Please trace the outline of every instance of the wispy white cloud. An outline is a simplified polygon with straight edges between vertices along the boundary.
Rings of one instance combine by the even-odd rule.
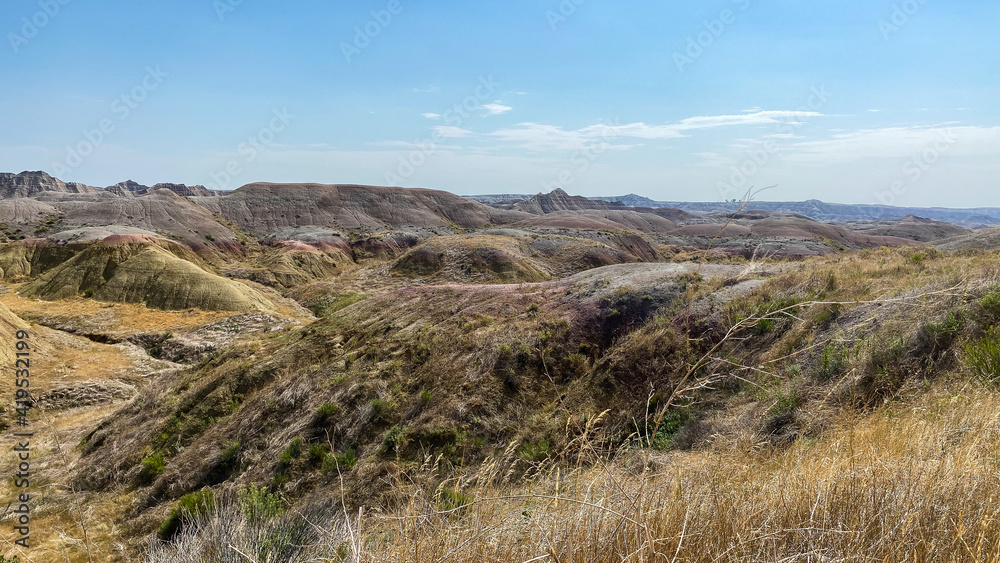
[[[441,118],[441,114],[427,112],[429,113],[424,113],[423,112],[422,117],[429,119],[439,119]]]
[[[703,167],[713,169],[725,169],[733,165],[736,161],[731,158],[716,152],[699,152],[692,155],[700,160],[692,164],[692,166],[699,167]]]
[[[608,126],[599,125],[587,127],[576,131],[568,131],[556,126],[530,122],[516,124],[516,127],[501,129],[493,132],[488,135],[502,142],[514,144],[526,149],[540,151],[568,151],[584,149],[606,141],[614,136],[609,131]]]
[[[510,111],[513,109],[511,106],[505,105],[498,101],[493,103],[485,104],[481,107],[486,110],[489,115],[501,115]]]
[[[473,134],[471,131],[457,127],[451,126],[435,126],[433,129],[436,134],[444,138],[462,138]]]
[[[108,101],[104,99],[80,95],[72,94],[64,94],[64,98],[91,103],[100,104],[104,104]]]
[[[414,150],[427,151],[431,146],[435,151],[446,150],[461,150],[463,147],[456,145],[451,145],[433,144],[426,142],[390,141],[381,141],[379,142],[369,143],[368,146],[381,148],[407,150]]]
[[[935,125],[931,126],[896,127],[862,130],[838,134],[826,139],[789,144],[786,159],[793,162],[820,165],[835,163],[839,164],[873,158],[909,158],[938,146],[949,146],[948,156],[983,156],[994,155],[1000,158],[1000,127],[958,126]]]
[[[515,143],[532,150],[578,150],[592,146],[596,143],[609,143],[607,148],[620,149],[630,146],[610,143],[614,139],[629,139],[660,140],[686,137],[688,131],[729,126],[780,124],[795,124],[806,118],[823,116],[823,113],[808,111],[760,111],[748,114],[691,117],[672,124],[652,125],[641,122],[626,124],[600,124],[588,126],[577,130],[566,130],[557,126],[531,122],[521,123],[512,128],[499,129],[489,135],[503,142]]]

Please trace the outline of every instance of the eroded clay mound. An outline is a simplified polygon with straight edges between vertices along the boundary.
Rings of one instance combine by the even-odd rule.
[[[437,281],[477,281],[487,283],[510,283],[535,282],[548,279],[549,275],[544,266],[529,256],[530,252],[522,241],[510,237],[488,236],[477,236],[467,237],[455,236],[435,239],[405,254],[392,265],[391,270],[394,274],[415,278],[431,278]]]
[[[355,267],[350,251],[350,246],[346,244],[346,249],[332,244],[308,243],[297,241],[282,241],[267,249],[265,254],[257,260],[256,267],[246,270],[240,269],[225,273],[231,277],[242,277],[273,287],[291,287],[337,276],[345,271]]]
[[[247,232],[262,236],[279,229],[309,225],[330,226],[352,230],[416,228],[474,228],[512,221],[523,215],[515,212],[499,210],[444,191],[349,185],[291,184],[256,183],[250,184],[222,197],[196,199],[201,205],[231,221]]]
[[[81,295],[108,302],[138,303],[155,308],[174,310],[193,308],[226,311],[271,310],[271,303],[257,292],[244,284],[208,272],[199,265],[199,259],[188,249],[169,241],[141,236],[128,235],[112,237],[91,246],[22,289],[21,295],[46,300],[59,300]]]
[[[33,276],[42,274],[58,266],[73,257],[80,249],[72,245],[65,245],[55,244],[42,239],[28,239],[0,246],[0,279],[9,280],[22,276]]]

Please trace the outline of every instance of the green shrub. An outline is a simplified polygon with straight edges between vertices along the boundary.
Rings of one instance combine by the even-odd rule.
[[[516,450],[517,455],[526,461],[539,462],[543,461],[549,457],[551,453],[550,441],[544,438],[534,442],[528,441]]]
[[[303,439],[300,437],[295,437],[289,444],[279,457],[279,472],[282,472],[289,468],[295,460],[299,458],[302,452],[302,447],[304,443]]]
[[[172,509],[169,516],[159,527],[157,535],[162,541],[171,541],[179,534],[183,527],[185,520],[194,520],[203,519],[210,515],[215,509],[214,493],[210,490],[205,490],[186,495],[181,498],[176,508]]]
[[[965,350],[968,363],[976,375],[985,383],[994,384],[1000,382],[1000,328],[995,327],[988,330],[984,336],[965,345]]]
[[[801,402],[797,389],[793,388],[787,393],[777,392],[774,397],[774,403],[770,410],[771,414],[778,416],[792,413],[800,404]]]
[[[342,469],[351,469],[357,462],[356,451],[352,448],[348,448],[345,453],[340,454],[333,456],[327,456],[323,461],[321,469],[322,473],[327,474]]]
[[[918,335],[918,352],[931,355],[936,355],[949,349],[963,328],[963,316],[954,312],[949,312],[948,317],[941,322],[924,324]]]
[[[816,371],[817,378],[823,381],[827,381],[845,372],[848,364],[848,355],[846,351],[831,343],[825,346],[821,355],[819,361]]]
[[[309,446],[308,455],[309,464],[315,467],[321,465],[329,455],[327,449],[323,445],[317,444]]]
[[[154,479],[165,471],[166,462],[163,452],[158,452],[154,454],[146,457],[141,460],[142,469],[139,475],[140,484],[147,485],[151,483]]]
[[[473,498],[457,490],[448,487],[444,487],[440,490],[439,497],[439,508],[443,511],[454,511],[465,507],[473,503]]]
[[[982,298],[978,301],[977,320],[985,327],[989,327],[994,325],[1000,321],[1000,291],[993,291]]]
[[[754,330],[756,334],[761,335],[765,334],[771,331],[774,327],[776,323],[775,319],[769,317],[767,318],[761,318],[754,326]]]
[[[237,502],[242,512],[250,522],[261,522],[280,515],[285,512],[284,504],[280,497],[277,493],[268,493],[268,487],[258,487],[253,484],[237,492]]]
[[[669,450],[672,445],[672,439],[688,421],[690,417],[689,413],[685,410],[672,409],[664,413],[662,418],[659,422],[658,426],[654,428],[656,421],[655,417],[651,417],[649,421],[649,432],[654,432],[652,436],[646,436],[647,442],[642,444],[642,447],[651,446],[654,450],[663,451]],[[638,425],[642,424],[641,421],[636,423]]]
[[[329,403],[324,403],[316,410],[316,418],[317,424],[328,424],[340,411],[340,405]]]
[[[380,420],[391,412],[391,406],[389,402],[381,399],[373,399],[370,404],[372,416],[373,420]]]
[[[185,514],[194,519],[204,518],[210,514],[215,508],[214,492],[210,488],[183,496],[180,500],[178,508]]]
[[[581,353],[576,352],[567,353],[565,360],[566,360],[567,368],[570,373],[580,374],[585,373],[588,368],[588,357]]]
[[[233,441],[230,441],[220,454],[220,463],[227,467],[231,467],[235,465],[241,448],[241,443],[238,439]]]
[[[409,442],[409,437],[407,429],[397,426],[393,426],[383,435],[383,447],[386,452],[397,451],[404,449]]]
[[[295,437],[289,444],[286,450],[290,455],[293,459],[297,459],[302,453],[302,447],[305,441],[300,437]]]

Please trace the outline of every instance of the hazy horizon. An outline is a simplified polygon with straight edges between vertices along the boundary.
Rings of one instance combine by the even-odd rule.
[[[1000,166],[1000,56],[992,30],[1000,5],[980,0],[954,5],[923,0],[810,4],[724,0],[683,7],[642,0],[626,6],[590,0],[517,0],[499,5],[450,6],[442,2],[378,1],[336,6],[312,1],[298,6],[254,4],[240,0],[182,0],[167,6],[110,1],[94,7],[65,0],[19,0],[6,4],[0,65],[12,87],[0,92],[0,170],[43,170],[61,179],[105,187],[129,178],[143,184],[175,182],[230,190],[254,181],[392,185],[439,189],[462,195],[547,192],[559,187],[574,195],[611,196],[634,193],[660,201],[716,201],[741,197],[750,186],[774,186],[766,200],[963,208],[993,206]]]

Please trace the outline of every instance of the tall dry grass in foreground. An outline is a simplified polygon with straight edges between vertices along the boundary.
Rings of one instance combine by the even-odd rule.
[[[645,472],[639,452],[565,474],[554,468],[520,485],[493,485],[505,464],[495,464],[462,482],[448,482],[431,492],[411,484],[397,487],[404,507],[390,514],[362,513],[310,521],[314,533],[296,555],[276,560],[262,542],[239,543],[239,512],[225,511],[175,546],[157,549],[151,561],[347,561],[448,562],[737,561],[1000,561],[1000,394],[974,385],[943,384],[910,403],[895,403],[862,418],[844,414],[837,427],[817,441],[804,440],[783,451],[758,451],[750,440],[719,445],[708,451],[656,455]]]

